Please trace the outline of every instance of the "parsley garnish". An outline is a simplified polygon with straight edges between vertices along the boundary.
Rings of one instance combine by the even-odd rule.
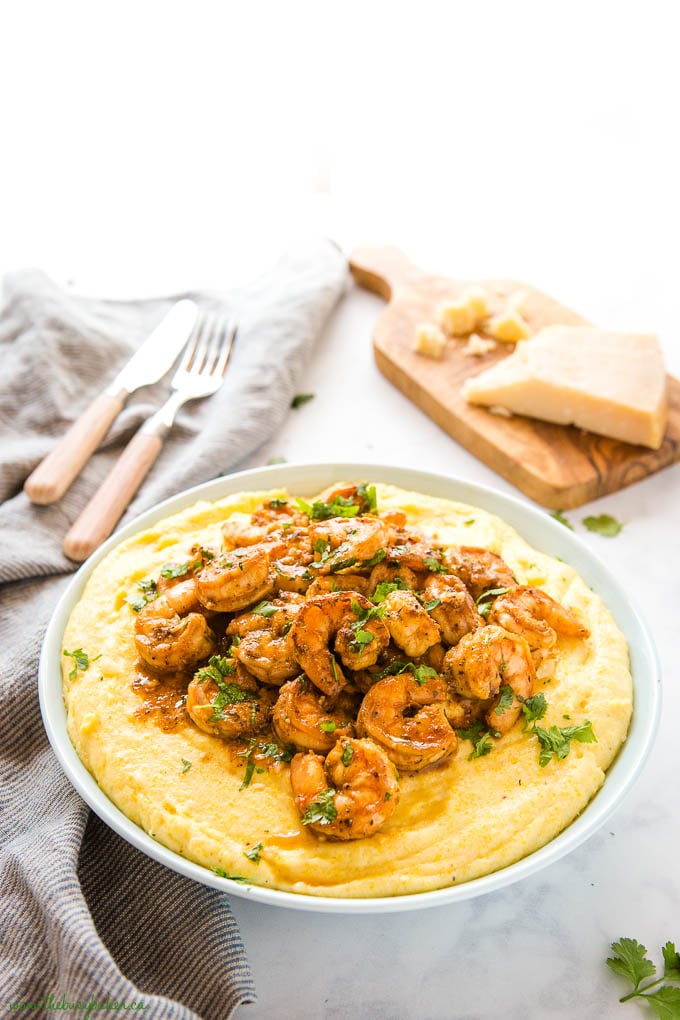
[[[284,498],[280,497],[276,497],[269,501],[268,506],[271,509],[275,509],[283,507],[288,505],[288,500]]]
[[[376,679],[382,679],[388,676],[399,675],[407,671],[411,672],[418,683],[420,684],[437,675],[436,669],[423,664],[418,666],[414,663],[395,660],[382,670],[378,674]]]
[[[529,731],[535,734],[541,746],[539,757],[539,765],[544,768],[554,757],[558,760],[564,759],[569,753],[571,739],[584,743],[597,742],[590,721],[586,720],[582,725],[561,728],[553,725],[547,730],[534,725]]]
[[[63,656],[71,657],[74,661],[74,666],[69,675],[69,680],[74,681],[79,670],[86,671],[91,663],[98,661],[102,657],[101,653],[92,659],[90,659],[88,653],[81,648],[70,652],[64,649]]]
[[[236,704],[250,701],[254,703],[257,699],[256,693],[245,690],[236,684],[226,682],[224,678],[233,675],[235,671],[234,663],[225,657],[213,656],[209,659],[209,665],[200,669],[194,676],[201,684],[207,679],[215,683],[218,688],[218,693],[212,705],[213,712],[208,721],[213,722],[224,719],[224,709],[226,705]]]
[[[292,409],[296,409],[302,406],[313,399],[316,394],[306,393],[304,394],[298,394],[293,397],[290,405]]]
[[[500,587],[486,590],[480,595],[476,601],[477,609],[480,615],[484,617],[488,616],[494,601],[497,596],[507,593],[510,589],[506,587]]]
[[[213,867],[211,870],[220,877],[228,879],[240,883],[248,883],[253,880],[243,876],[230,874],[220,867]]]
[[[244,851],[244,855],[250,860],[255,863],[259,863],[261,859],[260,851],[263,849],[263,843],[259,840],[253,847],[248,850]]]
[[[493,748],[491,741],[491,737],[500,737],[500,733],[494,730],[489,729],[481,722],[476,722],[471,727],[464,729],[457,729],[456,732],[459,738],[469,740],[473,743],[473,751],[468,755],[467,760],[470,761],[476,758],[485,756],[491,752]]]
[[[297,500],[298,508],[313,520],[327,520],[334,517],[344,517],[351,518],[357,516],[360,511],[360,506],[347,497],[338,496],[329,503],[318,500],[311,504],[302,499]]]
[[[476,519],[474,518],[468,518],[463,521],[464,526],[468,527],[474,524]]]
[[[192,766],[192,763],[186,759],[183,758],[181,759],[183,767],[182,770],[182,775],[188,772]]]
[[[155,599],[158,595],[157,586],[157,582],[153,579],[147,579],[138,582],[137,589],[143,593],[141,597],[133,598],[128,599],[128,603],[131,609],[137,613],[147,604]]]
[[[427,665],[421,665],[415,666],[411,663],[409,666],[415,679],[419,684],[423,684],[429,679],[437,676],[437,672],[434,668]]]
[[[430,572],[446,574],[448,568],[442,563],[440,555],[435,556],[425,557],[423,560],[423,564]]]
[[[302,818],[303,825],[315,824],[314,823],[323,825],[328,824],[335,820],[337,816],[337,810],[334,804],[334,798],[337,792],[334,788],[329,787],[319,794],[317,798],[310,802]]]
[[[329,733],[333,733],[336,728],[336,723],[331,720],[322,720],[319,724],[319,728],[324,732]]]
[[[384,601],[391,592],[398,590],[408,590],[408,585],[398,576],[391,581],[382,582],[377,585],[372,597],[373,603],[380,603]]]
[[[662,948],[664,963],[664,973],[662,978],[656,978],[656,967],[646,956],[647,948],[634,939],[622,938],[610,945],[614,955],[605,961],[611,970],[627,979],[633,986],[632,990],[618,1000],[623,1003],[635,997],[646,1000],[657,1017],[667,1020],[680,1020],[680,989],[670,984],[662,984],[662,981],[680,983],[680,955],[677,951],[674,943],[668,941]],[[652,976],[654,980],[643,985],[642,980]]]
[[[574,530],[572,525],[566,517],[561,510],[557,510],[550,514],[552,518],[566,527],[570,530]]]
[[[364,512],[377,514],[377,497],[375,485],[370,485],[364,481],[357,486],[356,495],[362,501],[364,506]]]
[[[341,761],[344,767],[348,767],[351,763],[353,759],[354,755],[354,750],[350,743],[346,743],[343,748],[341,756]]]
[[[252,614],[259,615],[267,619],[271,618],[280,608],[265,600],[258,603],[251,611]]]
[[[495,714],[503,715],[514,703],[514,692],[513,688],[506,684],[500,687],[500,698],[494,709]]]
[[[583,519],[583,523],[587,530],[597,533],[605,537],[614,537],[621,532],[623,525],[610,515],[606,514],[601,514],[597,516],[587,516]]]
[[[547,709],[547,702],[543,693],[539,693],[522,701],[522,708],[525,718],[524,732],[530,729],[529,724],[541,719],[545,716]]]
[[[425,610],[429,612],[441,605],[441,599],[435,598],[427,602],[422,603]]]

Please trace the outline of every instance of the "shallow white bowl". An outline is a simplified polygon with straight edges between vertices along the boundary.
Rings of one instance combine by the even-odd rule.
[[[573,850],[601,826],[625,796],[639,774],[653,744],[660,712],[660,667],[648,629],[624,590],[592,553],[573,533],[545,513],[489,488],[440,475],[408,469],[366,464],[343,463],[316,465],[278,465],[242,472],[194,487],[167,500],[137,518],[107,541],[77,572],[57,606],[47,630],[40,660],[39,682],[40,704],[45,727],[55,754],[75,788],[96,814],[129,843],[177,872],[209,886],[265,904],[314,911],[348,913],[402,911],[452,903],[492,891],[529,876]],[[61,674],[62,638],[68,618],[95,566],[123,539],[202,499],[218,499],[234,492],[284,487],[296,495],[309,496],[341,479],[377,481],[478,506],[500,516],[536,548],[571,564],[611,610],[629,645],[634,688],[634,710],[629,736],[609,771],[601,789],[574,822],[542,848],[517,863],[486,876],[456,886],[406,896],[356,899],[308,896],[242,884],[222,878],[159,844],[128,818],[108,799],[79,759],[68,737]]]

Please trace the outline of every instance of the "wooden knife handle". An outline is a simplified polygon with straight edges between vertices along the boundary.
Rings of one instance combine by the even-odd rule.
[[[124,398],[101,393],[73,424],[54,448],[29,476],[24,485],[24,491],[32,503],[43,505],[54,503],[64,494],[91,456],[123,407]]]
[[[129,443],[110,473],[86,506],[65,537],[63,551],[68,558],[80,562],[86,559],[111,533],[161,450],[162,440],[159,436],[138,432]]]
[[[389,300],[395,290],[416,283],[426,275],[397,248],[388,246],[365,246],[356,249],[351,253],[349,262],[351,271],[357,283],[361,286],[376,293]]]

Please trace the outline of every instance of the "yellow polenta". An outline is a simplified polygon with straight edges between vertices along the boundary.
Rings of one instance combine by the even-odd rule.
[[[542,726],[567,726],[591,720],[597,743],[573,743],[566,759],[539,766],[537,739],[523,732],[521,721],[484,756],[468,761],[472,743],[462,739],[457,754],[435,767],[400,777],[401,800],[391,820],[371,838],[339,843],[321,839],[303,827],[291,793],[288,765],[283,762],[253,774],[249,784],[242,788],[246,762],[229,743],[201,731],[188,721],[167,732],[140,711],[140,695],[130,686],[135,670],[134,614],[127,601],[138,594],[137,582],[157,575],[164,563],[186,560],[190,545],[220,546],[220,523],[234,511],[250,513],[266,499],[286,494],[281,490],[233,495],[213,503],[201,502],[122,542],[94,571],[70,618],[63,640],[64,649],[85,649],[91,665],[70,679],[74,660],[64,657],[64,689],[70,737],[79,755],[108,797],[130,818],[166,847],[205,867],[248,878],[258,885],[304,894],[352,897],[405,895],[462,882],[504,868],[547,843],[581,812],[604,781],[605,772],[625,739],[632,711],[632,687],[626,642],[607,608],[569,566],[533,549],[504,521],[478,508],[378,484],[378,509],[404,509],[409,521],[445,545],[482,546],[502,555],[520,583],[540,587],[577,614],[591,630],[588,640],[558,639],[555,667],[537,685],[549,704]]]

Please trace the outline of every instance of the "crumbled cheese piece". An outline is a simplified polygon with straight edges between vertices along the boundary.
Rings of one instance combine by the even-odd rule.
[[[440,323],[447,332],[454,336],[465,336],[473,332],[480,322],[488,316],[489,312],[486,292],[480,287],[469,287],[457,301],[445,301],[440,308]]]
[[[441,359],[443,355],[446,344],[446,339],[441,329],[436,324],[426,323],[417,326],[414,344],[414,350],[418,353],[434,359]]]
[[[472,333],[467,343],[462,349],[462,354],[470,356],[482,356],[496,347],[496,340],[481,338],[478,334]]]
[[[595,327],[557,325],[544,328],[528,342],[522,342],[508,357],[465,382],[462,393],[468,402],[493,407],[500,405],[514,413],[560,424],[571,424],[595,433],[657,449],[662,444],[667,420],[666,378],[662,354],[657,338],[652,335],[601,330]]]
[[[513,308],[509,308],[502,313],[491,318],[485,326],[485,330],[495,339],[507,343],[513,343],[527,339],[530,335],[530,330],[528,324],[517,310]]]

